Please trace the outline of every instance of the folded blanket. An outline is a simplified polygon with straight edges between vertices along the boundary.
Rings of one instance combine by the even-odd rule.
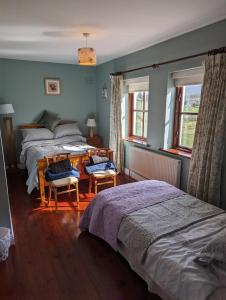
[[[92,165],[100,163],[107,162],[109,161],[109,158],[105,156],[94,155],[90,157],[90,161]]]
[[[173,233],[178,232],[192,225],[197,224],[202,221],[213,217],[223,212],[220,208],[213,206],[190,195],[186,194],[179,197],[174,198],[168,201],[164,202],[138,210],[127,215],[122,221],[120,225],[119,236],[120,241],[123,241],[124,246],[133,253],[136,253],[136,258],[140,258],[142,263],[146,258],[148,248],[155,242],[161,238],[168,236]]]
[[[87,165],[85,168],[86,173],[90,175],[94,173],[94,172],[110,170],[115,170],[116,172],[116,168],[113,162],[109,161],[108,162],[104,162],[92,165]]]
[[[51,163],[48,167],[48,169],[51,173],[56,174],[70,171],[72,170],[72,166],[71,163],[69,159],[63,159],[65,160],[61,160],[56,162]]]
[[[53,173],[49,170],[46,171],[45,176],[46,181],[52,181],[68,177],[74,177],[78,178],[80,177],[80,173],[79,172],[76,168],[72,168],[72,170],[70,171],[68,171],[56,174],[57,173]]]

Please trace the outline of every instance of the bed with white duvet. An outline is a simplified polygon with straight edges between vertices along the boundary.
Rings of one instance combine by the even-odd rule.
[[[34,188],[39,188],[38,178],[37,173],[37,161],[47,156],[51,156],[57,154],[63,153],[78,154],[86,154],[87,150],[92,148],[94,148],[86,143],[86,138],[82,136],[80,131],[69,131],[70,135],[66,135],[65,128],[63,134],[57,136],[49,130],[45,128],[36,128],[34,129],[24,129],[23,132],[22,150],[20,156],[20,163],[26,166],[28,173],[28,178],[26,183],[27,187],[27,191],[30,195]],[[73,132],[77,134],[72,135]]]

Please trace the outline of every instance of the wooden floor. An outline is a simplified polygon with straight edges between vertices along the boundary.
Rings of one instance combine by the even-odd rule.
[[[61,210],[57,213],[40,210],[37,194],[27,195],[25,184],[25,174],[20,171],[11,173],[8,177],[11,208],[15,234],[16,246],[11,246],[9,259],[0,265],[0,299],[43,300],[62,300],[152,300],[158,300],[157,296],[150,294],[144,281],[132,271],[127,263],[120,255],[116,253],[103,241],[87,233],[80,234],[78,226],[81,212],[74,210],[67,211]],[[119,177],[118,183],[128,183],[128,177]],[[85,192],[83,184],[80,190]]]

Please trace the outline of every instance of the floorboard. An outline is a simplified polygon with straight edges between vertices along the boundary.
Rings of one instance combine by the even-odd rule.
[[[54,210],[47,211],[40,209],[37,191],[30,196],[26,192],[26,174],[20,170],[8,173],[9,192],[16,245],[10,248],[10,256],[5,262],[0,264],[0,299],[27,300],[69,300],[73,299],[82,300],[160,300],[157,296],[148,292],[146,283],[131,270],[126,261],[120,255],[116,253],[103,241],[87,233],[80,233],[78,226],[82,210],[72,209],[69,204],[70,210],[60,209],[56,214]],[[86,196],[87,185],[83,183],[80,187],[84,203],[91,201],[91,195]],[[128,183],[130,179],[126,176],[119,176],[118,184]]]

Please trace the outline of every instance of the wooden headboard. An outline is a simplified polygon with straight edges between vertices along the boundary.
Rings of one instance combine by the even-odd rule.
[[[19,129],[23,129],[38,128],[44,128],[44,126],[39,124],[33,123],[29,124],[23,124],[19,126]]]

